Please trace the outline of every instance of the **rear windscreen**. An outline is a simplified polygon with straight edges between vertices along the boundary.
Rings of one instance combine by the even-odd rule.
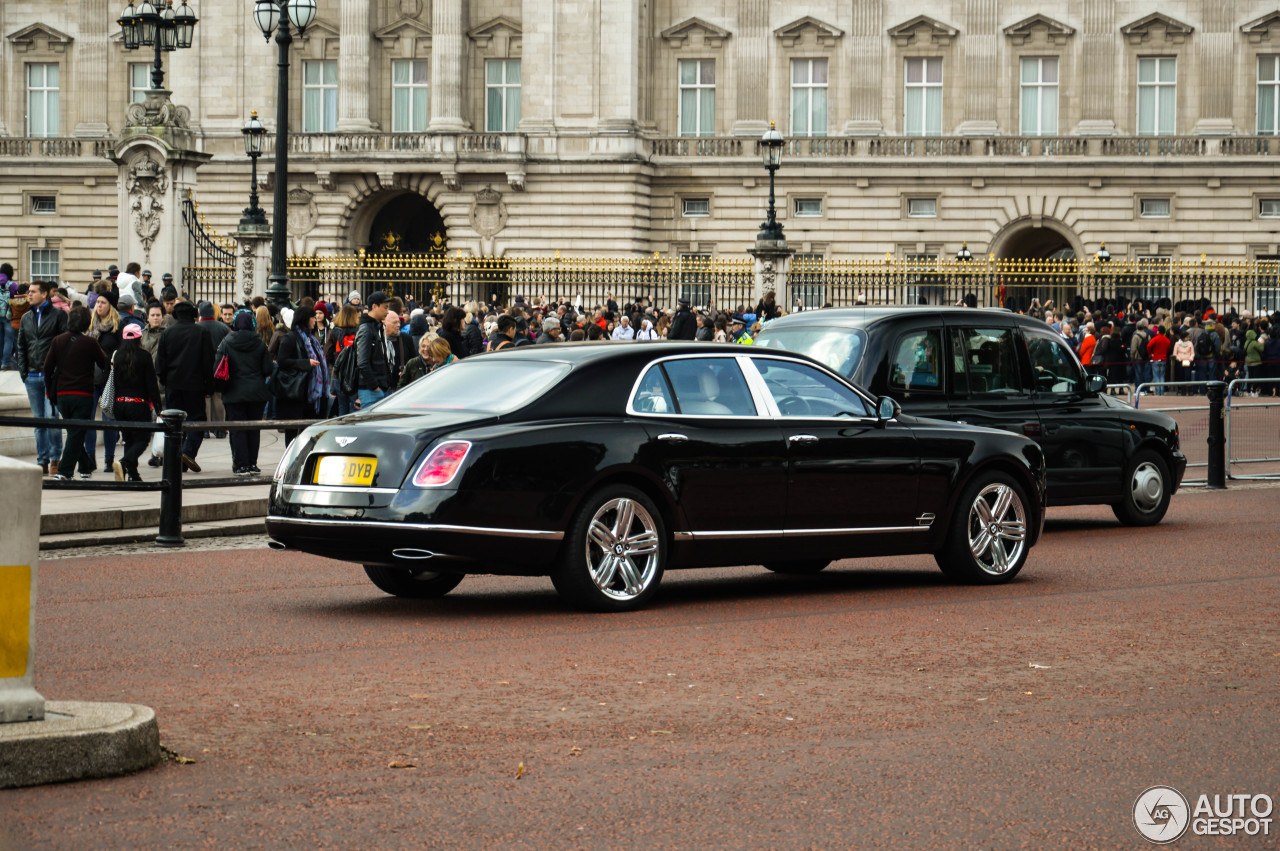
[[[434,410],[457,410],[502,414],[518,409],[539,396],[560,380],[570,369],[570,364],[544,361],[516,361],[510,358],[488,358],[480,356],[439,368],[386,398],[375,406],[379,412],[411,412]]]
[[[803,354],[813,358],[838,373],[852,379],[857,368],[865,346],[866,335],[861,329],[809,326],[766,328],[756,340],[756,345]]]

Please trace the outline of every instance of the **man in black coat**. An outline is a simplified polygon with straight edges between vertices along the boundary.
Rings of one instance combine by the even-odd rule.
[[[166,407],[184,410],[187,414],[186,423],[206,422],[206,398],[212,391],[214,362],[211,337],[196,324],[197,312],[195,306],[185,301],[175,304],[172,315],[174,324],[164,331],[157,345],[155,362],[157,373],[165,388]],[[201,469],[195,460],[203,440],[202,431],[187,431],[183,443],[183,468],[199,473]]]
[[[674,316],[667,335],[668,340],[694,340],[697,330],[697,321],[690,308],[690,300],[686,297],[678,298],[679,308]]]
[[[389,310],[388,299],[384,292],[378,291],[371,294],[366,301],[369,310],[360,317],[355,340],[358,371],[358,398],[361,409],[365,409],[382,398],[393,389],[394,385],[388,361],[384,322]]]
[[[214,305],[206,301],[201,301],[198,306],[199,318],[198,327],[209,336],[215,354],[223,341],[231,332],[230,326],[216,319]],[[222,393],[214,392],[209,396],[207,410],[208,420],[216,422],[225,421],[226,416]],[[227,437],[227,431],[219,430],[212,435],[220,440]],[[205,436],[210,436],[206,431]]]
[[[66,331],[68,314],[53,305],[49,298],[55,287],[51,282],[36,281],[30,285],[27,294],[29,308],[21,317],[13,354],[14,364],[24,383],[33,416],[40,418],[57,418],[57,412],[46,391],[43,367],[52,340]],[[37,460],[46,474],[56,474],[63,446],[61,429],[53,428],[36,428]]]

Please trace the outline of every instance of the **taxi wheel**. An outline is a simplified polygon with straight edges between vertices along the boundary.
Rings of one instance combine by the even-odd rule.
[[[426,599],[441,597],[456,587],[465,578],[463,574],[416,569],[365,565],[364,569],[367,575],[376,587],[390,595],[407,598]]]
[[[1170,476],[1167,465],[1159,454],[1150,450],[1142,450],[1134,455],[1129,464],[1123,483],[1123,495],[1121,501],[1112,506],[1116,516],[1123,524],[1133,526],[1148,526],[1158,524],[1166,514],[1171,497]]]
[[[808,560],[766,563],[762,566],[775,573],[798,575],[815,574],[826,568],[831,563],[829,560],[814,559]]]
[[[559,562],[551,575],[556,590],[569,604],[588,611],[621,612],[640,608],[654,595],[662,578],[667,554],[667,542],[662,516],[650,499],[638,489],[623,485],[605,485],[584,499],[566,535]]]
[[[1022,486],[1008,474],[996,472],[978,476],[965,487],[957,506],[944,547],[934,557],[944,574],[957,581],[975,584],[998,584],[1010,581],[1022,568],[1028,555],[1027,533],[1030,520],[1029,504]]]

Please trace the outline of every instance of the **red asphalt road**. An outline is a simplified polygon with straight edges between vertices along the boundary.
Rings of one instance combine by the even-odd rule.
[[[400,601],[378,593],[359,568],[312,557],[253,550],[46,561],[40,567],[37,685],[49,699],[138,702],[156,709],[165,746],[195,764],[166,763],[135,776],[0,792],[0,849],[299,848],[1144,848],[1129,813],[1140,791],[1169,784],[1186,794],[1266,793],[1279,800],[1280,576],[1275,527],[1280,488],[1180,493],[1165,524],[1151,529],[1122,529],[1105,508],[1058,509],[1018,581],[998,589],[949,586],[928,557],[843,562],[817,577],[780,577],[758,568],[672,573],[649,610],[620,617],[567,612],[545,579],[470,578],[441,601]],[[1274,849],[1280,842],[1272,837],[1182,838],[1174,848]]]

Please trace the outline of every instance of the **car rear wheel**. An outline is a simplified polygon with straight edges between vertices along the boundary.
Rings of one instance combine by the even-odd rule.
[[[830,560],[812,559],[786,562],[775,562],[764,564],[765,568],[775,573],[799,575],[819,573],[831,563]]]
[[[662,517],[650,499],[637,489],[622,484],[602,487],[584,500],[570,527],[560,561],[551,577],[558,592],[570,604],[589,611],[616,612],[636,609],[644,605],[657,590],[665,565],[667,546]]]
[[[1127,469],[1124,484],[1124,495],[1120,501],[1112,506],[1116,517],[1124,524],[1132,526],[1148,526],[1158,524],[1166,514],[1171,496],[1170,477],[1167,464],[1155,451],[1143,450],[1134,455]]]
[[[369,578],[380,590],[397,597],[424,599],[441,597],[456,587],[464,579],[463,574],[416,569],[365,565],[364,569]]]
[[[963,491],[944,548],[934,556],[943,573],[958,581],[979,584],[997,584],[1009,581],[1020,571],[1027,557],[1028,503],[1024,489],[1011,476],[1001,473],[991,473],[974,479]]]

